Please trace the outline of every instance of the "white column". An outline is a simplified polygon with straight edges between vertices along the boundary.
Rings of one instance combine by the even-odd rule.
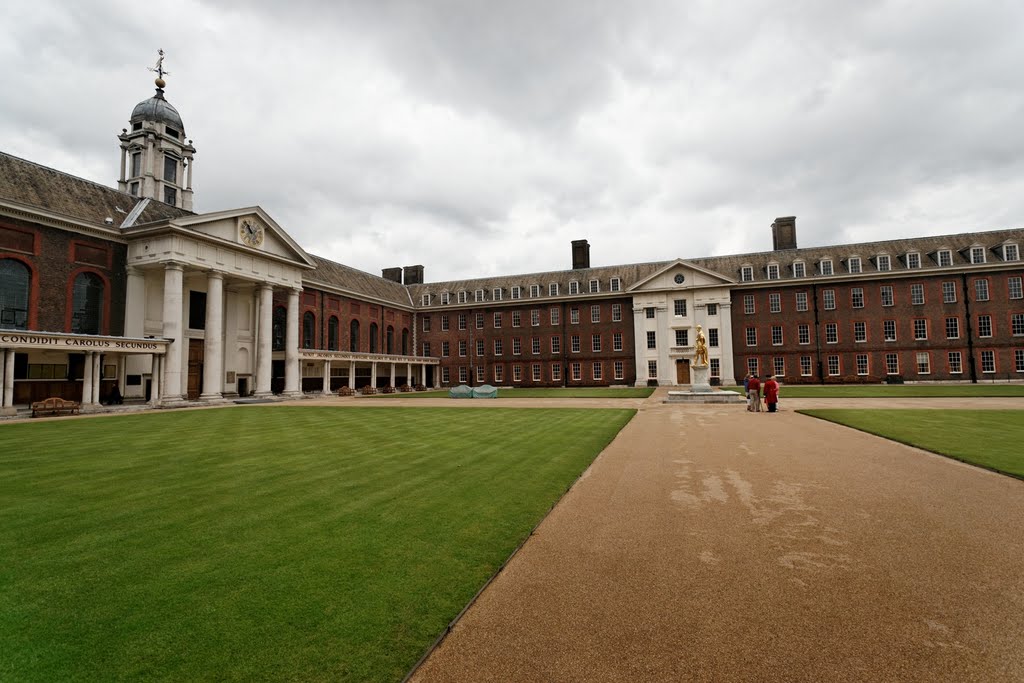
[[[168,346],[163,364],[164,372],[163,395],[166,402],[182,402],[182,356],[185,345],[182,337],[183,301],[183,267],[181,263],[166,263],[164,277],[162,337],[172,340]]]
[[[94,352],[86,352],[83,370],[83,375],[81,405],[83,406],[92,403],[93,391],[93,377],[94,367],[93,360]]]
[[[350,361],[349,368],[348,385],[350,389],[355,389],[356,363],[354,360]]]
[[[286,342],[286,349],[285,386],[284,391],[285,395],[292,396],[301,395],[299,383],[299,289],[290,289],[288,296]]]
[[[407,365],[406,384],[412,387],[415,383],[415,379],[413,376],[413,365],[410,361]]]
[[[331,393],[330,380],[331,360],[324,360],[323,365],[323,375],[324,373],[322,393],[328,395]]]
[[[635,369],[636,378],[635,382],[635,386],[645,386],[647,381],[647,367],[646,356],[647,352],[646,343],[646,332],[644,308],[641,306],[634,306],[633,310],[634,322],[634,337]]]
[[[719,350],[721,354],[721,362],[720,373],[723,386],[727,381],[731,386],[736,380],[734,374],[735,370],[734,361],[732,324],[731,319],[731,302],[723,302],[718,305],[719,329]]]
[[[93,381],[91,403],[96,404],[100,404],[100,398],[102,374],[102,355],[99,353],[94,353],[92,361],[93,363]]]
[[[377,361],[371,361],[371,381],[370,386],[376,388],[377,380]]]
[[[126,166],[127,150],[125,146],[121,146],[121,160],[120,169],[119,188],[123,187],[126,182]]]
[[[396,368],[396,364],[392,362],[390,365],[390,386],[393,387],[395,386]]]
[[[151,394],[149,404],[155,406],[160,404],[161,398],[161,380],[163,369],[163,356],[155,354],[151,355],[151,368],[150,372],[151,388]]]
[[[4,351],[3,358],[3,392],[2,404],[5,413],[12,413],[14,404],[14,370],[16,350],[12,348]]]
[[[255,393],[256,397],[266,397],[271,395],[272,348],[272,323],[273,301],[273,289],[270,285],[264,284],[259,287],[256,372]]]
[[[421,380],[420,384],[427,387],[427,365],[424,363],[421,367]]]
[[[223,362],[224,298],[222,274],[210,271],[207,276],[207,295],[204,346],[203,389],[199,400],[214,401],[223,399]]]

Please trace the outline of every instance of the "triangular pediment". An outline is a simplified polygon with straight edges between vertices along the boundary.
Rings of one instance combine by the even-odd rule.
[[[312,267],[316,265],[309,256],[289,234],[268,214],[259,206],[195,215],[169,221],[169,225],[208,237],[221,243],[231,244],[241,252],[254,256],[264,256],[291,261],[301,266]]]
[[[719,273],[686,261],[682,259],[676,259],[659,270],[629,287],[628,291],[633,292],[654,291],[732,286],[736,281]]]

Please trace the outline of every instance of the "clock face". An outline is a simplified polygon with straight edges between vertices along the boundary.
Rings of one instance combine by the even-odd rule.
[[[262,244],[264,237],[264,229],[262,225],[254,219],[244,219],[240,225],[240,237],[243,242],[256,248]]]
[[[674,280],[676,284],[681,284],[683,283],[685,279],[684,275],[680,273],[681,274],[676,274]]]

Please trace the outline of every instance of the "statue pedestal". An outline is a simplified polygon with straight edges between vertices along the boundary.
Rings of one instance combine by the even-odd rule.
[[[695,365],[691,367],[691,392],[696,393],[711,393],[713,390],[709,383],[709,365]]]

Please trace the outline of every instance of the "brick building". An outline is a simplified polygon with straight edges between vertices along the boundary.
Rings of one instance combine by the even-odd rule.
[[[165,406],[187,401],[217,402],[240,396],[331,392],[343,387],[416,385],[581,386],[688,384],[698,325],[707,334],[712,381],[739,382],[746,372],[773,373],[790,383],[1024,379],[1024,305],[1020,251],[1024,230],[1017,229],[807,248],[797,247],[795,217],[775,219],[770,252],[592,267],[587,240],[573,241],[569,270],[428,283],[423,265],[384,268],[380,277],[307,253],[259,206],[200,214],[192,212],[192,166],[196,153],[180,115],[165,99],[161,80],[156,95],[138,104],[120,136],[121,176],[116,190],[0,153],[0,408],[9,413],[17,405],[55,394],[94,405],[113,394]]]

